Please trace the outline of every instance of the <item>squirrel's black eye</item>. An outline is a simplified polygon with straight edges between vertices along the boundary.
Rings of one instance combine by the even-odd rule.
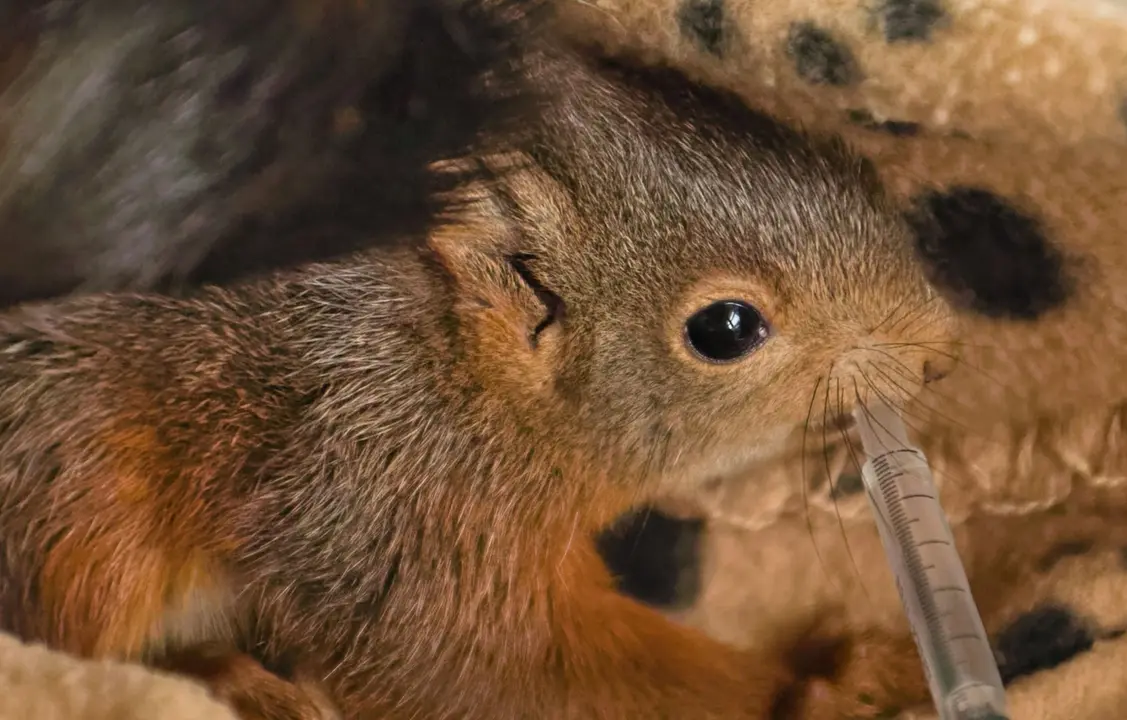
[[[748,354],[761,344],[769,336],[769,329],[765,320],[755,308],[745,302],[733,300],[715,302],[699,310],[689,317],[685,324],[685,336],[687,344],[699,356],[712,362],[728,362],[736,360]]]

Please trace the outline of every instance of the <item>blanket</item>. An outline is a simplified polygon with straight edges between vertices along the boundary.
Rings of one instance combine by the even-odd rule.
[[[211,697],[205,688],[187,681],[153,672],[139,666],[107,661],[88,661],[38,646],[24,644],[9,636],[0,635],[0,717],[4,720],[211,720],[237,720],[232,712]]]

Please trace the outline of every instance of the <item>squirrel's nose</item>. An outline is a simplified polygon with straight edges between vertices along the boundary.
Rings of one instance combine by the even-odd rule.
[[[922,371],[923,381],[925,385],[939,381],[948,376],[953,370],[956,362],[952,359],[943,357],[945,358],[933,358],[924,361]]]

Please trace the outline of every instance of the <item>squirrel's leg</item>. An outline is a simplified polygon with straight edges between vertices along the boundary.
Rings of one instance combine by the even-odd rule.
[[[413,645],[409,636],[388,645],[372,637],[333,681],[333,694],[347,720],[429,717],[471,720],[635,720],[646,717],[673,720],[770,720],[774,704],[791,680],[784,662],[727,647],[690,628],[676,624],[656,611],[615,592],[609,575],[591,543],[575,542],[562,562],[506,583],[505,607],[491,606],[484,618],[480,608],[440,627],[426,627],[424,617],[440,618],[435,601],[450,609],[453,597],[418,602]],[[419,654],[424,638],[442,637],[440,656]],[[364,657],[372,658],[371,667],[364,667]]]
[[[860,627],[844,622],[844,618],[828,613],[799,636],[786,652],[789,663],[801,680],[789,689],[786,697],[780,699],[779,708],[786,717],[798,717],[804,720],[833,720],[844,717],[855,719],[893,717],[905,708],[928,701],[929,691],[914,642],[908,633],[891,632],[882,628]]]
[[[788,678],[784,668],[722,645],[689,628],[678,626],[653,610],[612,593],[605,597],[589,597],[581,609],[568,609],[554,626],[552,644],[544,655],[557,657],[563,662],[530,664],[522,660],[510,664],[492,652],[496,675],[477,674],[460,682],[428,683],[424,692],[401,704],[389,699],[400,695],[401,688],[386,687],[382,678],[370,676],[359,657],[343,674],[357,681],[333,698],[345,720],[387,720],[416,717],[455,717],[469,720],[541,718],[545,720],[633,720],[637,718],[667,718],[671,720],[770,720],[776,699],[783,697]],[[327,720],[333,716],[314,688],[279,678],[248,658],[232,655],[173,657],[167,668],[201,679],[244,720]],[[420,667],[414,673],[424,678],[431,668]],[[461,704],[464,697],[475,697],[471,708]]]
[[[724,645],[696,630],[676,623],[656,610],[615,592],[609,575],[592,548],[577,548],[570,558],[574,564],[564,582],[554,584],[552,604],[560,610],[552,616],[552,639],[564,659],[561,665],[568,711],[559,715],[566,718],[599,717],[609,720],[648,717],[768,720],[780,695],[791,682],[791,673],[782,658],[742,651]]]
[[[430,627],[421,617],[414,633],[440,635],[458,669],[406,652],[410,648],[378,638],[379,632],[359,640],[341,674],[327,681],[342,718],[360,720],[435,717],[566,720],[622,720],[644,717],[697,720],[767,720],[775,718],[819,719],[843,716],[874,717],[899,701],[925,694],[910,639],[855,632],[833,623],[795,629],[793,646],[775,647],[760,652],[742,651],[726,646],[614,591],[608,574],[592,548],[575,545],[555,574],[535,577],[538,592],[515,588],[509,599],[550,610],[531,632],[527,626],[500,627],[478,616],[462,618],[459,631]],[[278,678],[250,659],[229,654],[183,662],[172,669],[202,678],[246,720],[319,720],[330,717],[316,685]]]
[[[561,718],[597,717],[612,720],[639,717],[700,718],[799,718],[813,720],[846,717],[877,717],[927,698],[927,687],[911,636],[870,628],[855,628],[832,612],[807,626],[791,628],[758,651],[738,651],[670,620],[657,611],[612,591],[610,580],[591,550],[581,550],[587,557],[575,556],[576,565],[566,583],[555,584],[553,638],[565,660],[565,696],[578,704]]]
[[[160,669],[188,676],[207,685],[215,697],[230,706],[242,720],[336,720],[340,716],[318,685],[298,677],[291,680],[280,677],[250,656],[217,644],[201,644],[167,654],[156,665]]]
[[[190,650],[166,650],[168,644],[233,632],[234,608],[226,576],[205,549],[214,540],[203,524],[179,523],[175,534],[160,519],[177,515],[145,507],[138,501],[154,497],[144,479],[130,477],[131,486],[118,473],[102,472],[98,481],[79,484],[63,473],[56,481],[67,492],[39,522],[24,529],[24,536],[44,538],[18,557],[16,567],[0,560],[0,629],[76,656],[138,662],[155,652],[159,655],[152,664],[160,669],[202,680],[220,700],[226,701],[245,720],[327,720],[334,717],[307,687],[281,679],[244,654],[220,649],[234,644],[192,645]],[[189,501],[175,504],[182,517],[192,515]],[[7,526],[0,531],[0,545],[18,530]]]

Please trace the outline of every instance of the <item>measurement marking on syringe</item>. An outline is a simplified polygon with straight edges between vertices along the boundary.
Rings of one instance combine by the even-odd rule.
[[[914,457],[918,457],[918,452],[911,449],[899,449],[886,452],[871,458],[871,460],[874,464],[874,466],[878,463],[885,463],[884,467],[890,467],[887,463],[887,458],[902,454],[906,454]]]
[[[973,640],[980,641],[982,640],[981,636],[975,633],[971,633],[969,634],[963,634],[951,636],[947,637],[949,641],[964,640]]]
[[[958,592],[965,593],[968,591],[966,589],[958,586],[940,586],[942,587],[932,588],[932,593],[949,592]]]
[[[917,547],[939,544],[950,546],[951,544],[949,541],[941,539],[934,539],[928,540],[920,541],[916,543]]]
[[[933,495],[924,493],[913,493],[915,494],[902,495],[900,499],[905,500],[923,498],[934,500],[937,498]]]

